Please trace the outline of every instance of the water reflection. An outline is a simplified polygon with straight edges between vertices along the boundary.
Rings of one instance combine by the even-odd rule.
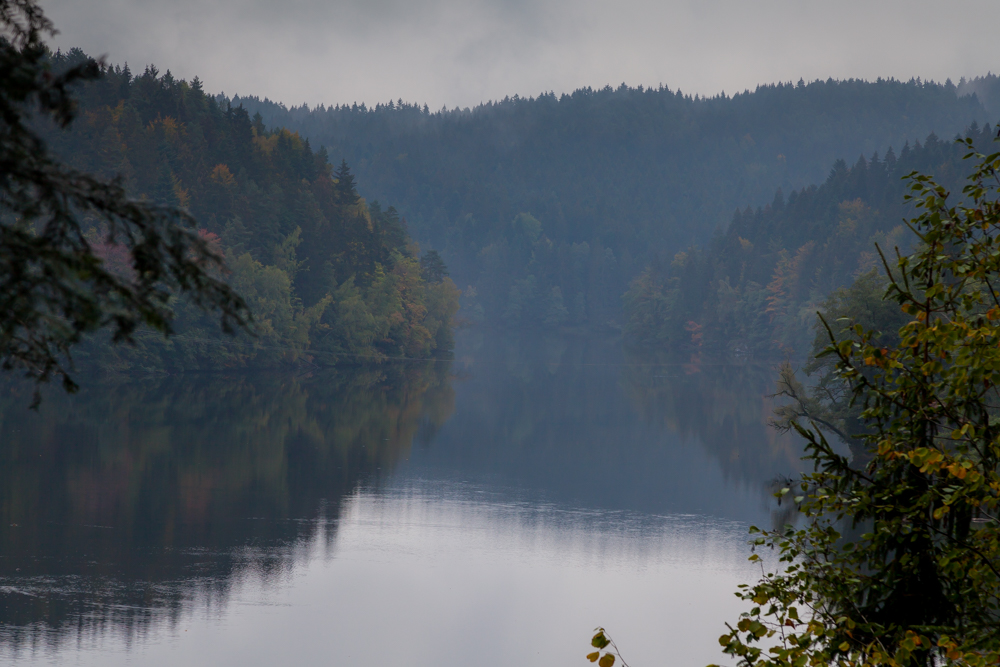
[[[789,436],[779,434],[767,425],[773,411],[774,369],[769,366],[705,366],[698,369],[625,354],[615,342],[588,338],[558,338],[529,341],[472,336],[456,360],[456,411],[427,448],[406,467],[409,473],[437,477],[450,470],[451,478],[530,490],[537,499],[573,505],[642,511],[652,514],[695,513],[747,521],[766,521],[772,484],[777,477],[795,475],[801,468],[801,446]],[[411,470],[420,463],[429,470]]]
[[[25,410],[29,396],[10,391],[0,403],[0,656],[112,665],[138,659],[144,664],[225,664],[329,661],[332,631],[363,664],[507,664],[531,653],[539,664],[572,664],[596,622],[622,627],[635,658],[661,655],[665,640],[692,661],[716,661],[721,622],[737,613],[732,588],[746,577],[746,525],[771,521],[770,480],[799,468],[795,444],[769,431],[771,368],[682,368],[624,356],[616,342],[584,338],[514,339],[467,333],[454,362],[292,375],[179,378],[98,384],[71,398],[51,393],[38,416]],[[266,633],[274,622],[285,628],[280,638]],[[504,627],[520,641],[504,642]]]
[[[776,366],[769,364],[724,364],[707,365],[648,364],[639,356],[628,356],[630,362],[624,369],[623,382],[636,409],[644,420],[697,443],[712,455],[727,477],[760,482],[801,471],[802,450],[799,442],[787,433],[780,433],[770,426],[775,403],[771,395],[775,390]]]
[[[301,546],[312,541],[320,518],[338,515],[340,504],[364,479],[388,470],[405,455],[418,428],[441,424],[452,411],[453,397],[446,364],[412,364],[365,371],[330,372],[308,377],[266,375],[108,383],[87,387],[75,398],[51,392],[38,415],[25,411],[25,395],[13,390],[0,405],[0,619],[6,643],[58,640],[60,630],[87,633],[111,629],[140,634],[156,618],[175,619],[186,603],[197,597],[211,604],[224,599],[233,573],[252,569],[265,578],[290,566]]]

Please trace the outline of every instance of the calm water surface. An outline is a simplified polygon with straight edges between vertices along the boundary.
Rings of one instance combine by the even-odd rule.
[[[614,343],[586,339],[492,340],[472,332],[464,337],[453,362],[390,365],[376,370],[172,378],[95,384],[71,399],[52,392],[39,414],[26,412],[28,396],[7,390],[0,400],[0,661],[6,664],[113,665],[582,665],[592,627],[607,626],[632,666],[720,663],[717,638],[741,609],[732,591],[756,575],[747,562],[746,528],[786,520],[769,496],[775,478],[798,470],[799,449],[767,428],[772,369],[766,366],[659,365],[623,355]]]

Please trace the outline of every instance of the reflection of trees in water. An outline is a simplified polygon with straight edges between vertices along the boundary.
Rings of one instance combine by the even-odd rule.
[[[778,432],[770,423],[774,418],[775,401],[772,397],[778,373],[777,366],[764,364],[735,364],[666,363],[658,364],[647,355],[626,354],[629,364],[623,374],[623,383],[637,409],[644,419],[696,441],[717,460],[726,477],[758,486],[770,506],[772,527],[782,526],[797,520],[797,512],[791,503],[783,503],[770,497],[798,473],[805,470],[802,444],[794,434]]]
[[[462,448],[467,454],[478,448],[491,459],[488,468],[523,467],[525,450],[529,450],[533,462],[541,464],[547,454],[564,466],[585,469],[596,464],[598,470],[610,447],[619,442],[631,425],[624,421],[616,385],[620,360],[616,343],[582,337],[504,335],[500,336],[479,336],[465,347],[474,353],[456,361],[458,378],[470,380],[462,388],[467,397],[466,413],[458,416],[465,428]]]
[[[71,398],[52,392],[37,415],[26,410],[27,398],[10,389],[0,404],[0,624],[5,644],[56,640],[70,632],[96,632],[109,625],[132,636],[160,617],[175,619],[192,599],[224,597],[234,577],[250,571],[266,579],[285,570],[323,525],[331,537],[344,497],[404,457],[418,428],[437,428],[450,416],[454,401],[446,363],[413,363],[370,370],[332,371],[305,378],[274,375],[169,379],[94,385]]]
[[[802,448],[792,435],[780,433],[768,424],[773,418],[774,401],[768,396],[774,392],[777,368],[767,365],[656,364],[648,355],[628,355],[622,383],[643,419],[695,440],[716,458],[727,476],[765,485],[781,473],[787,475],[802,469]]]
[[[768,483],[780,474],[797,470],[799,451],[790,438],[779,436],[769,428],[770,402],[763,396],[773,391],[774,379],[769,369],[703,369],[700,374],[686,375],[680,367],[660,365],[645,357],[623,357],[620,341],[592,337],[491,335],[481,332],[463,332],[454,363],[460,388],[460,407],[422,460],[453,470],[464,479],[523,489],[546,501],[589,508],[624,509],[655,514],[684,513],[707,514],[741,521],[758,515],[770,504]],[[748,488],[761,504],[745,507]]]

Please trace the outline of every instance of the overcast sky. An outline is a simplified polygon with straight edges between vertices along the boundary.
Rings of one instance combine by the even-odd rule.
[[[515,94],[526,96],[614,84],[666,86],[700,94],[732,93],[761,83],[834,78],[920,77],[942,80],[1000,71],[1000,53],[996,41],[1000,4],[997,0],[908,1],[853,0],[795,1],[649,0],[93,0],[41,0],[61,33],[52,43],[60,48],[78,46],[140,72],[150,62],[180,78],[201,77],[208,91],[264,96],[290,104],[376,103],[400,98],[438,108],[470,105]]]

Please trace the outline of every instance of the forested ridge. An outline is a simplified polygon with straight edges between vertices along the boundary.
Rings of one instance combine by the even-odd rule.
[[[786,353],[809,347],[811,314],[827,294],[874,266],[873,241],[891,245],[900,235],[902,175],[915,168],[947,178],[958,156],[938,135],[977,125],[1000,96],[998,78],[992,75],[958,83],[833,81],[763,86],[752,92],[698,99],[666,88],[609,88],[483,104],[474,109],[436,111],[404,103],[290,109],[255,97],[207,96],[198,80],[184,83],[151,67],[136,77],[126,67],[108,67],[100,81],[79,88],[81,115],[72,132],[48,131],[48,142],[74,166],[111,178],[120,174],[135,195],[190,210],[228,259],[230,283],[246,296],[257,318],[255,339],[222,340],[204,315],[180,301],[176,308],[181,335],[165,343],[150,334],[132,348],[94,345],[82,352],[111,367],[207,367],[306,358],[376,358],[446,354],[459,294],[439,256],[443,255],[462,286],[465,318],[523,327],[623,327],[631,344],[759,354]],[[107,263],[128,267],[119,247],[101,247]],[[409,226],[392,206],[384,210],[375,197],[405,205]],[[819,174],[835,165],[823,186],[800,188]],[[420,260],[410,231],[434,250]],[[54,66],[63,68],[84,54],[54,55]],[[876,147],[850,167],[840,156]],[[907,141],[924,129],[932,132],[924,143]]]
[[[703,247],[692,246],[670,258],[657,259],[634,281],[625,295],[626,335],[630,345],[642,348],[660,348],[682,353],[768,357],[806,354],[813,343],[817,310],[827,310],[838,291],[873,272],[883,271],[876,244],[893,260],[895,247],[906,254],[914,238],[902,221],[914,212],[903,200],[909,186],[904,177],[914,171],[932,175],[947,188],[958,188],[964,176],[966,147],[930,134],[923,143],[905,144],[898,156],[892,148],[883,156],[860,157],[852,166],[838,159],[823,184],[793,191],[786,198],[780,189],[770,204],[736,211],[727,230]],[[966,132],[982,150],[987,150],[996,130],[974,124]]]
[[[621,295],[657,252],[672,254],[693,243],[703,244],[728,224],[734,209],[766,204],[779,186],[786,192],[822,181],[834,161],[885,151],[934,133],[950,138],[973,123],[991,120],[981,100],[996,98],[996,76],[955,84],[918,81],[820,81],[759,86],[756,90],[701,99],[667,88],[610,87],[484,103],[472,109],[437,111],[399,101],[374,106],[289,107],[252,97],[228,97],[272,125],[288,127],[356,167],[363,194],[395,202],[406,211],[414,238],[441,251],[460,287],[472,286],[463,300],[469,316],[520,326],[582,324],[601,327],[622,322]]]
[[[449,353],[452,346],[452,318],[458,307],[458,291],[436,253],[421,257],[398,211],[360,198],[346,161],[334,171],[324,150],[314,151],[308,140],[284,128],[270,128],[242,108],[221,104],[204,92],[199,80],[181,81],[150,66],[138,76],[118,66],[105,68],[100,79],[77,86],[78,118],[67,132],[54,126],[40,128],[49,147],[74,167],[110,179],[120,176],[131,196],[190,211],[203,229],[199,233],[227,257],[228,281],[246,300],[254,316],[253,336],[225,337],[207,315],[182,300],[174,303],[176,335],[165,341],[156,334],[140,335],[136,346],[108,346],[105,338],[92,339],[75,357],[108,368],[185,369],[261,365],[306,358],[328,363],[344,360],[422,357]],[[92,219],[90,237],[106,264],[125,274],[133,269],[125,247],[104,242],[106,229]],[[86,58],[81,51],[53,54],[52,68],[57,72]]]

